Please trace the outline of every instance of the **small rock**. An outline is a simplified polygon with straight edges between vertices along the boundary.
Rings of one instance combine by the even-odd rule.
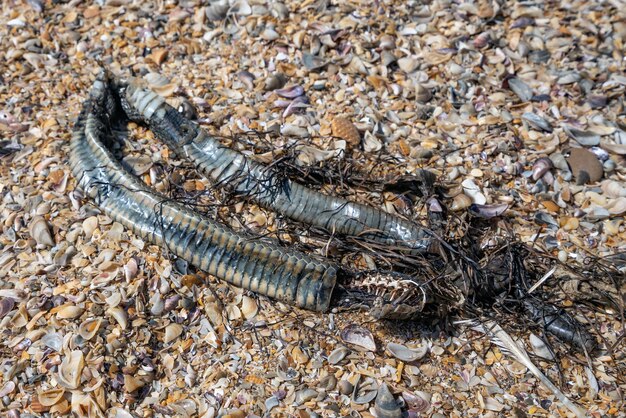
[[[586,149],[578,148],[574,148],[569,151],[569,155],[566,159],[573,174],[579,184],[585,184],[580,182],[582,181],[593,183],[599,181],[603,175],[603,167],[596,155]]]

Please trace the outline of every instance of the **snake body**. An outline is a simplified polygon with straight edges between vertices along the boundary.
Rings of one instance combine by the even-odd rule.
[[[224,146],[214,137],[205,132],[200,126],[185,118],[159,95],[143,86],[138,81],[131,81],[120,96],[126,113],[130,118],[144,123],[164,142],[180,156],[191,161],[200,172],[216,184],[232,186],[237,193],[248,197],[264,207],[298,221],[347,236],[359,237],[387,245],[394,245],[411,253],[427,253],[432,246],[432,238],[425,229],[413,222],[373,207],[349,201],[340,197],[330,196],[308,188],[279,174],[275,169],[256,162],[239,152]]]
[[[125,169],[105,145],[108,121],[105,109],[113,106],[106,78],[101,77],[96,82],[75,126],[70,149],[70,166],[80,186],[107,215],[131,230],[137,235],[155,244],[167,247],[170,251],[208,273],[235,285],[306,309],[324,311],[328,309],[339,269],[334,263],[319,260],[305,254],[280,247],[276,244],[257,240],[252,237],[234,232],[228,228],[158,194]]]

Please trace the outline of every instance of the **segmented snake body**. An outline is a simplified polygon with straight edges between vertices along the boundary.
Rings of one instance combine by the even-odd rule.
[[[328,309],[338,270],[334,264],[318,260],[304,254],[287,249],[237,233],[178,204],[170,201],[150,189],[121,165],[106,147],[106,123],[101,112],[95,111],[104,106],[109,98],[106,84],[102,80],[98,80],[78,120],[72,140],[70,162],[74,176],[78,179],[79,185],[100,207],[106,214],[150,242],[167,247],[170,251],[208,273],[233,284],[303,308],[321,311]]]

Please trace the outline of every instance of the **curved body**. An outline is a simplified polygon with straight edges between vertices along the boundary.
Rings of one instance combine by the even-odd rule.
[[[121,94],[123,106],[129,118],[145,123],[155,134],[180,156],[189,159],[203,175],[220,185],[229,185],[238,193],[248,197],[263,206],[298,221],[344,235],[360,237],[387,245],[395,245],[412,253],[428,252],[433,239],[425,229],[415,223],[373,207],[326,195],[283,177],[275,170],[254,161],[237,151],[224,146],[195,123],[186,119],[161,97],[152,91],[141,87],[138,82],[131,82]]]
[[[235,232],[180,205],[153,191],[125,169],[113,156],[103,143],[107,132],[103,113],[109,100],[106,81],[99,79],[95,84],[90,98],[86,103],[76,124],[71,142],[70,165],[81,189],[94,200],[106,214],[139,236],[155,244],[167,247],[170,251],[208,273],[237,286],[307,309],[325,311],[329,306],[338,271],[336,265]]]

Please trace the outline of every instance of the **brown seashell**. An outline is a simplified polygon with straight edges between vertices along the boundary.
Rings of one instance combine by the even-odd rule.
[[[56,312],[57,318],[62,319],[72,319],[80,317],[83,314],[84,310],[83,308],[71,305],[60,306]]]
[[[462,193],[455,196],[451,205],[450,208],[453,211],[460,211],[465,209],[469,207],[472,203],[472,199],[468,196]]]
[[[152,53],[147,57],[152,61],[156,64],[160,65],[166,60],[168,53],[167,49],[161,48],[157,48],[152,51]]]
[[[62,398],[65,393],[65,390],[61,388],[57,388],[41,392],[38,394],[37,398],[40,404],[47,407],[50,407],[58,403]]]
[[[84,357],[82,351],[78,350],[69,353],[63,360],[60,365],[57,380],[62,386],[68,389],[76,389],[80,386],[81,377],[84,366]]]
[[[31,411],[37,414],[42,414],[47,412],[50,410],[50,406],[42,405],[39,400],[37,395],[32,398],[30,409]]]
[[[85,340],[89,340],[94,337],[99,329],[102,322],[102,318],[95,319],[90,319],[83,321],[79,327],[78,331],[80,336]]]
[[[50,247],[56,245],[49,229],[48,224],[42,216],[34,216],[29,224],[29,232],[31,236],[37,243],[39,245]]]
[[[360,143],[360,134],[355,125],[347,118],[338,116],[334,118],[331,123],[332,135],[339,138],[344,139],[349,145],[355,146]]]
[[[243,296],[242,303],[241,311],[243,315],[246,319],[250,319],[257,315],[258,307],[255,299],[247,296]]]
[[[125,310],[118,306],[117,307],[109,308],[106,312],[112,316],[121,327],[122,329],[126,329],[128,325],[128,316]]]

